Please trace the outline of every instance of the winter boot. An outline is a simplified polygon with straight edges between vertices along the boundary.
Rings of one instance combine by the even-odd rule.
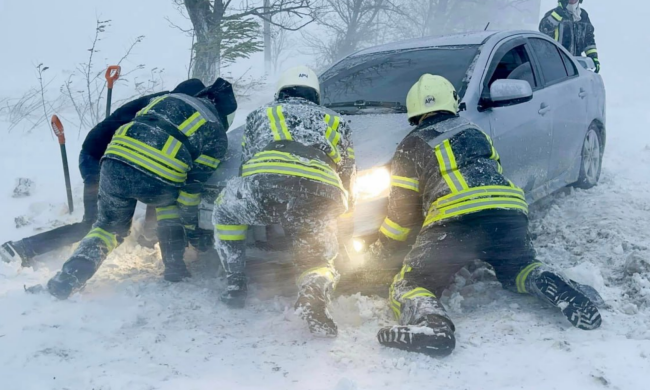
[[[301,286],[295,308],[298,315],[307,322],[310,332],[315,335],[323,337],[336,337],[338,333],[338,328],[327,308],[331,299],[331,291],[334,283],[322,275],[307,281],[303,282]]]
[[[53,278],[48,281],[47,286],[49,292],[58,299],[65,300],[73,293],[83,288],[88,280],[93,276],[96,270],[96,266],[93,261],[79,257],[75,258],[73,257],[64,264],[62,271],[58,272]]]
[[[183,279],[191,277],[184,261],[184,255],[186,243],[186,239],[185,232],[182,226],[158,226],[158,236],[160,239],[160,245],[163,263],[165,266],[164,275],[164,279],[173,283],[181,282]]]
[[[585,330],[592,330],[600,327],[602,320],[599,312],[594,303],[575,287],[571,281],[553,272],[539,268],[531,273],[526,281],[526,288],[529,293],[548,303],[559,308],[574,327]]]
[[[450,355],[455,347],[455,327],[451,320],[441,315],[431,314],[426,317],[415,325],[385,327],[380,330],[377,335],[378,340],[382,345],[407,351],[422,353],[432,357],[444,357]]]
[[[32,257],[28,255],[26,249],[21,241],[17,241],[15,242],[7,242],[0,246],[0,257],[3,261],[8,263],[15,262],[20,262],[23,267],[29,266]]]
[[[247,295],[247,280],[246,276],[239,274],[232,274],[227,276],[227,286],[225,291],[221,294],[220,299],[221,301],[231,308],[236,309],[244,308]]]

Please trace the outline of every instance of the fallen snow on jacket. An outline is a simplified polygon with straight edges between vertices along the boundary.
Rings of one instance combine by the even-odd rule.
[[[350,126],[338,114],[326,108],[301,98],[290,98],[270,103],[252,112],[247,118],[242,145],[242,169],[243,175],[252,168],[259,167],[261,163],[292,163],[278,153],[279,159],[270,159],[269,147],[275,143],[294,142],[306,147],[314,149],[316,155],[296,153],[289,153],[299,160],[301,167],[316,172],[333,170],[336,178],[328,183],[333,185],[323,185],[323,181],[318,180],[321,174],[298,177],[299,180],[286,180],[286,175],[276,175],[265,173],[259,174],[267,177],[267,182],[275,180],[278,187],[287,188],[326,197],[337,200],[343,195],[349,208],[353,207],[355,201],[353,187],[356,176],[356,167]],[[340,186],[334,182],[339,180]]]

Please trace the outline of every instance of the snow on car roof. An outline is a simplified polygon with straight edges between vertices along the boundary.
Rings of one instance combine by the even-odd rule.
[[[467,33],[434,37],[430,37],[411,39],[387,44],[364,49],[357,52],[353,56],[370,54],[379,52],[410,49],[424,47],[447,46],[474,45],[478,45],[482,43],[488,38],[497,33],[497,31],[483,31],[479,32]]]

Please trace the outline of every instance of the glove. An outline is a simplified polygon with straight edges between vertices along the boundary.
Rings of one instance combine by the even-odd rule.
[[[193,246],[196,250],[203,253],[208,251],[214,247],[214,235],[213,231],[197,228],[195,227],[185,226],[187,237],[189,244]]]
[[[596,67],[595,72],[598,73],[600,72],[601,67],[599,59],[597,57],[593,57],[592,60],[593,60]]]

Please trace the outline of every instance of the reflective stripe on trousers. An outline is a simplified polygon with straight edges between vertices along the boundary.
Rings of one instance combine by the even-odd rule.
[[[106,246],[110,254],[118,245],[117,239],[115,234],[106,231],[106,230],[99,228],[93,228],[83,239],[96,238],[101,240]]]
[[[380,228],[380,232],[386,236],[394,240],[402,242],[406,241],[411,230],[411,229],[403,227],[386,217],[383,223]]]
[[[174,219],[180,219],[180,212],[178,207],[174,205],[175,206],[171,206],[156,208],[156,213],[157,221],[160,221]]]
[[[217,224],[215,227],[215,234],[219,240],[228,241],[242,241],[246,239],[246,235],[248,227],[247,225],[223,225]]]

